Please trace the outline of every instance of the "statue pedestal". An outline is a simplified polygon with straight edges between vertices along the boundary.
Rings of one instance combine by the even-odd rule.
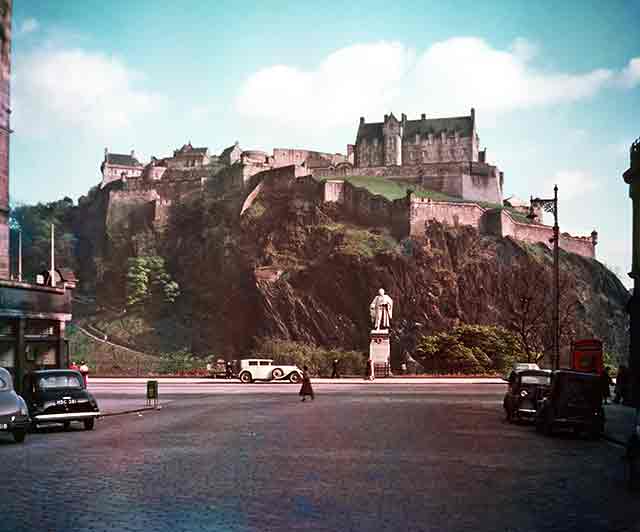
[[[386,377],[390,375],[390,350],[389,329],[383,329],[379,330],[372,330],[370,336],[370,341],[369,360],[371,361],[375,378],[376,377]]]

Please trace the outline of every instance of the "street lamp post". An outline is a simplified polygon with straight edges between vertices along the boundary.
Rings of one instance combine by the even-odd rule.
[[[560,362],[559,313],[560,294],[559,285],[559,236],[558,213],[558,186],[554,185],[554,199],[530,198],[530,210],[528,218],[533,219],[537,218],[534,212],[535,207],[541,208],[548,212],[552,213],[554,217],[553,236],[550,242],[553,242],[553,337],[553,354],[552,365],[555,369],[559,369]]]
[[[632,145],[630,149],[630,168],[623,173],[624,180],[629,186],[629,195],[632,200],[632,268],[629,274],[634,283],[633,293],[628,304],[627,310],[630,315],[630,328],[629,365],[631,373],[632,387],[632,403],[640,411],[640,137]]]

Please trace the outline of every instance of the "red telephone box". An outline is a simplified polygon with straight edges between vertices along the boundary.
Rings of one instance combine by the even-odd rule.
[[[575,341],[572,345],[572,370],[602,374],[604,368],[603,363],[603,346],[602,341],[595,339],[585,339]]]

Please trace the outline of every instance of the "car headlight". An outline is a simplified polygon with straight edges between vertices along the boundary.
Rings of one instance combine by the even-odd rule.
[[[520,395],[520,396],[524,398],[524,396],[525,398],[528,394],[527,390],[521,390]]]

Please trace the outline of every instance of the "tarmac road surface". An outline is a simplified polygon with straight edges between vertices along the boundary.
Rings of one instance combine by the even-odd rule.
[[[362,384],[318,384],[316,401],[300,403],[297,386],[289,385],[160,384],[162,410],[102,418],[93,432],[78,427],[67,432],[57,427],[29,435],[24,445],[14,445],[9,438],[0,439],[2,486],[0,493],[0,530],[5,531],[268,531],[518,531],[640,531],[639,495],[631,496],[623,490],[622,449],[604,441],[591,441],[568,435],[549,439],[535,433],[532,427],[505,424],[501,404],[504,386],[480,384],[452,385]],[[94,384],[90,385],[100,401],[140,401],[144,392],[138,384]]]

